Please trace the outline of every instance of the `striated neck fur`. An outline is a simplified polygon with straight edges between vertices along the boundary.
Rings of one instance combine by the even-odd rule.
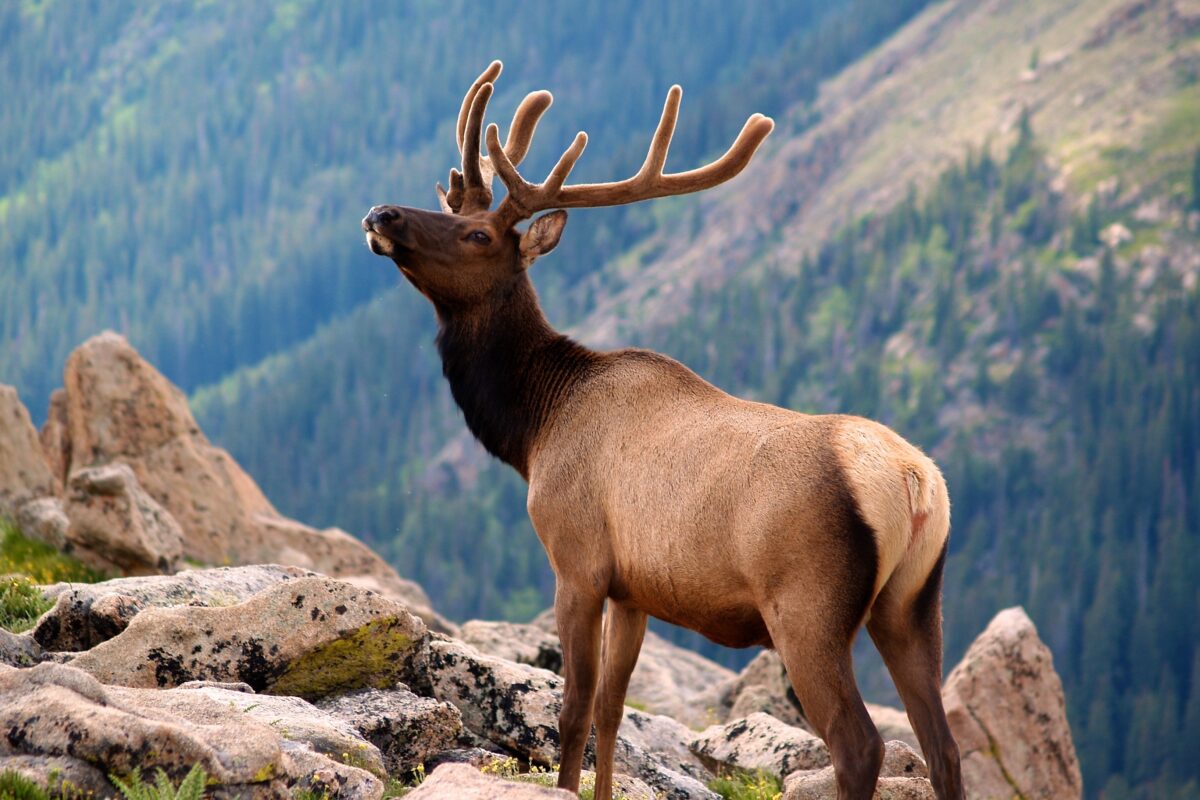
[[[491,454],[513,466],[524,478],[529,478],[529,456],[539,436],[576,383],[595,369],[601,356],[554,330],[541,312],[535,290],[524,273],[489,302],[466,309],[438,308],[439,330],[436,343],[453,396],[462,411],[469,429]]]

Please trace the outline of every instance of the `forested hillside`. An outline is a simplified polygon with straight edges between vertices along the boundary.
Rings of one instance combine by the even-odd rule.
[[[425,588],[447,616],[527,619],[550,603],[553,580],[524,511],[525,485],[509,469],[479,456],[440,376],[429,304],[363,247],[357,219],[375,202],[434,206],[432,187],[455,161],[452,125],[464,87],[492,57],[506,61],[490,117],[501,124],[526,91],[546,87],[557,97],[536,138],[528,173],[541,175],[579,128],[592,138],[577,177],[608,180],[636,170],[670,82],[686,90],[669,169],[693,167],[723,148],[753,110],[776,116],[779,126],[753,167],[712,195],[573,213],[561,247],[534,267],[549,318],[593,346],[644,345],[672,354],[725,390],[805,411],[862,413],[887,423],[937,458],[949,482],[955,518],[946,581],[947,664],[1000,607],[1024,604],[1056,656],[1090,798],[1200,797],[1200,740],[1200,473],[1200,7],[1192,0],[908,2],[845,0],[829,3],[564,4],[97,3],[83,27],[56,2],[0,8],[0,82],[20,103],[0,104],[0,265],[0,326],[0,382],[14,383],[39,418],[67,350],[102,327],[116,327],[192,396],[202,427],[246,467],[285,514],[354,531]],[[885,700],[892,691],[866,645],[860,651],[866,694]],[[675,631],[672,636],[729,662],[746,659]]]
[[[624,0],[574,8],[558,3],[197,3],[179,2],[5,3],[0,14],[0,142],[0,263],[22,265],[0,272],[0,376],[19,385],[37,417],[57,379],[54,368],[82,338],[106,326],[121,329],[172,378],[189,390],[301,341],[394,281],[363,249],[356,222],[370,205],[390,199],[435,207],[432,187],[454,162],[453,118],[466,85],[494,57],[509,63],[494,106],[512,109],[523,93],[548,85],[559,101],[542,125],[530,169],[546,170],[577,129],[589,130],[594,142],[578,176],[604,176],[636,168],[668,85],[678,81],[692,88],[672,156],[690,162],[724,146],[751,110],[781,110],[815,92],[817,79],[848,63],[926,3],[847,0],[835,3],[769,0],[736,10],[722,3],[648,4]],[[625,209],[574,226],[568,249],[578,270],[559,276],[567,286],[636,240],[646,224]]]

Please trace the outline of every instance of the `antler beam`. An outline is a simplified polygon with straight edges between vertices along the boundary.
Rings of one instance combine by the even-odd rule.
[[[488,149],[495,169],[510,193],[496,213],[509,215],[516,221],[548,208],[594,207],[626,204],[653,198],[697,192],[720,184],[736,176],[748,165],[757,149],[774,128],[773,120],[760,114],[752,114],[728,151],[716,161],[703,167],[680,173],[666,174],[662,173],[677,120],[683,90],[677,84],[669,90],[661,117],[642,167],[633,177],[618,182],[564,186],[567,177],[586,146],[587,136],[581,131],[542,185],[531,184],[522,178],[500,144],[498,129],[490,124],[486,134]]]

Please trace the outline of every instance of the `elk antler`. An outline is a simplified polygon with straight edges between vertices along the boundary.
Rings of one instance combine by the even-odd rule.
[[[493,90],[493,84],[502,71],[502,63],[496,60],[477,78],[464,97],[457,123],[456,136],[462,162],[462,172],[451,168],[448,191],[438,184],[436,188],[443,211],[463,214],[489,210],[493,197],[491,188],[495,172],[491,157],[480,155],[480,134],[485,111]],[[526,96],[514,114],[504,149],[507,158],[515,165],[521,163],[526,155],[539,120],[552,103],[552,95],[546,91],[536,91]]]
[[[756,113],[750,117],[730,148],[715,162],[693,170],[666,175],[662,172],[677,121],[682,89],[676,84],[669,90],[661,118],[642,166],[634,176],[618,182],[564,186],[565,181],[586,146],[587,135],[580,131],[543,184],[533,185],[524,180],[516,170],[516,162],[508,156],[509,146],[501,148],[497,126],[489,124],[486,135],[491,164],[508,189],[508,195],[496,213],[513,223],[531,216],[538,211],[550,208],[587,207],[620,205],[653,198],[697,192],[720,184],[736,176],[747,166],[759,146],[774,128],[772,119]],[[482,122],[482,108],[478,119]]]

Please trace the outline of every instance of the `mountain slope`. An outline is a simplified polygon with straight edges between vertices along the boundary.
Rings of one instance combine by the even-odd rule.
[[[646,209],[655,226],[638,243],[547,304],[551,317],[590,344],[639,343],[662,348],[728,390],[804,410],[855,412],[882,419],[934,454],[946,471],[955,505],[955,530],[947,573],[947,657],[958,657],[970,632],[1001,604],[1025,603],[1043,630],[1064,675],[1090,796],[1194,796],[1197,774],[1185,752],[1200,732],[1200,658],[1195,647],[1200,601],[1192,581],[1199,501],[1200,395],[1197,277],[1200,273],[1196,124],[1200,10],[1190,3],[987,3],[934,6],[862,61],[823,86],[816,103],[793,106],[762,158],[738,180],[704,198],[659,203]],[[430,312],[407,290],[329,328],[299,351],[197,396],[203,419],[282,497],[289,512],[363,532],[413,571],[451,614],[528,613],[549,600],[551,583],[523,510],[524,487],[507,469],[479,457],[433,370]],[[324,439],[360,457],[324,460],[310,433],[316,419],[326,419]],[[376,365],[381,341],[406,360],[384,379]],[[301,457],[290,465],[259,445],[264,438]],[[538,264],[539,285],[563,267],[560,255]],[[887,690],[877,670],[866,670],[870,694]],[[333,429],[333,420],[350,420],[365,436]],[[275,404],[288,386],[305,400]]]

